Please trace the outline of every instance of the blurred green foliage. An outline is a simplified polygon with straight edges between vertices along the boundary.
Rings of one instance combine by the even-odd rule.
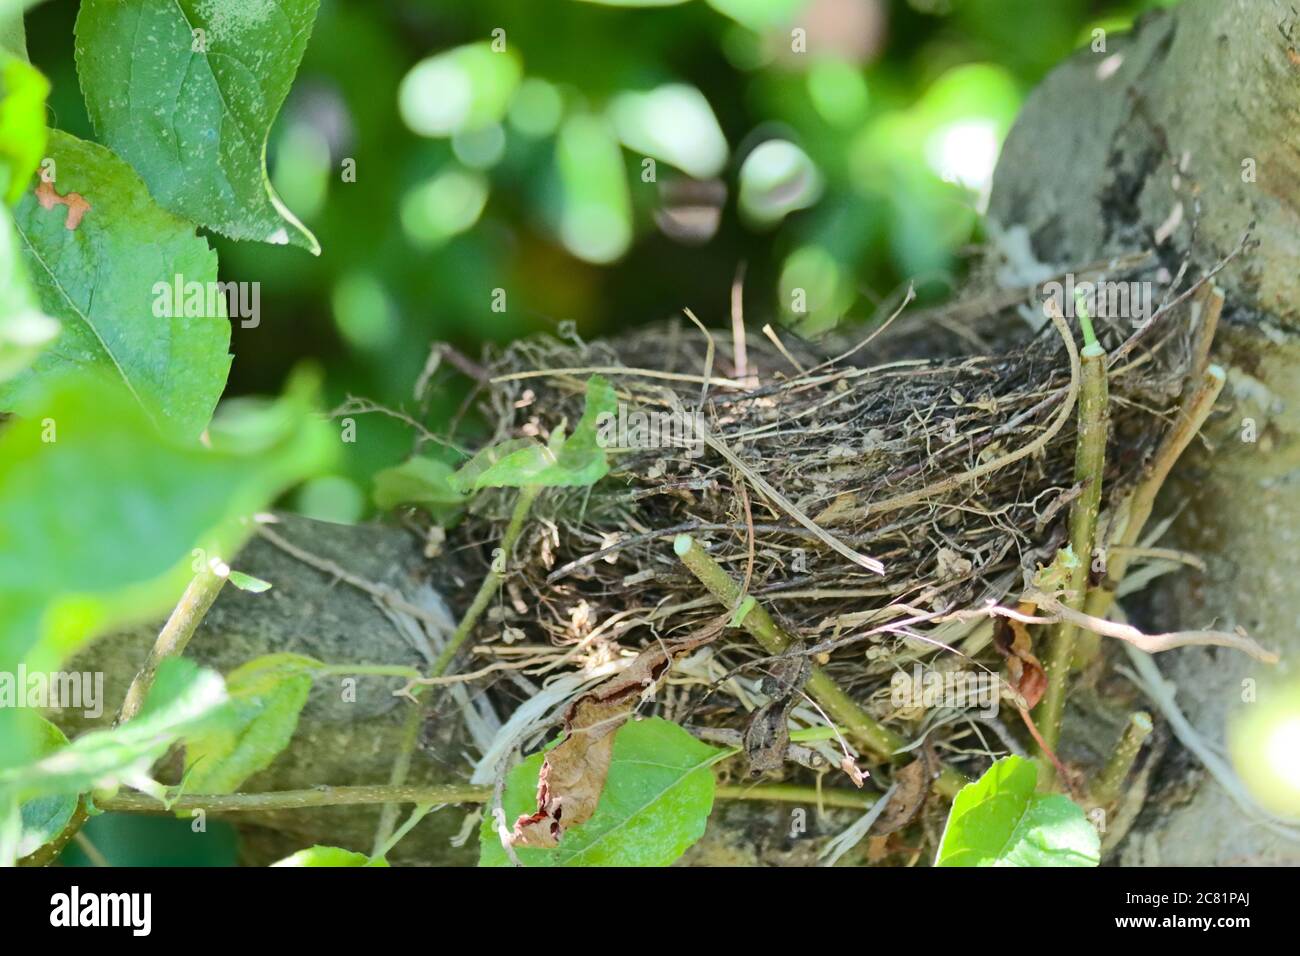
[[[195,831],[193,821],[172,818],[125,814],[105,814],[90,819],[82,830],[83,839],[71,845],[60,859],[62,865],[75,867],[107,865],[117,867],[145,866],[156,867],[181,866],[235,866],[238,862],[237,838],[233,826],[223,821],[207,820],[203,831]]]
[[[915,278],[923,299],[943,296],[960,273],[963,248],[978,237],[979,211],[1000,146],[1025,95],[1048,70],[1103,29],[1114,32],[1161,0],[479,0],[323,0],[306,56],[268,147],[273,182],[287,204],[320,239],[323,255],[214,237],[224,280],[261,282],[262,321],[254,328],[233,327],[231,393],[276,392],[292,365],[307,356],[323,363],[332,401],[353,393],[407,409],[431,340],[448,340],[473,357],[482,341],[501,342],[569,320],[585,338],[665,317],[687,306],[714,325],[726,318],[731,277],[745,261],[747,321],[754,327],[775,319],[811,335],[848,320],[866,320],[900,283]],[[366,514],[370,477],[410,453],[411,432],[394,419],[368,414],[336,475],[306,485],[294,504],[316,516],[353,521]],[[52,80],[51,125],[90,136],[72,63],[73,3],[51,0],[28,15],[28,43],[33,61]],[[436,431],[453,415],[464,385],[444,369],[423,422]]]

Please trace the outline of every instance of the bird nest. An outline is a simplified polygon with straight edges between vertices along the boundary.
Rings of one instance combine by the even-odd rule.
[[[746,608],[723,606],[673,550],[685,534],[796,642],[791,651],[814,663],[873,719],[918,752],[976,776],[988,763],[990,732],[1010,748],[1029,743],[1018,721],[1010,727],[980,707],[932,706],[917,693],[898,695],[928,670],[1006,673],[989,608],[1015,604],[1032,572],[1050,563],[1067,541],[1067,514],[1083,488],[1075,479],[1079,361],[1074,335],[1059,318],[1034,330],[1008,312],[984,316],[985,324],[1020,329],[981,354],[963,343],[942,359],[911,356],[898,328],[830,358],[787,335],[717,336],[681,320],[594,344],[548,337],[525,340],[488,356],[492,385],[482,393],[481,410],[501,439],[529,437],[545,441],[558,426],[579,421],[590,375],[608,379],[620,402],[608,475],[591,487],[547,489],[513,552],[500,599],[479,622],[472,640],[476,662],[507,714],[566,675],[574,678],[549,703],[550,725],[608,669],[652,647],[684,648],[659,692],[643,696],[638,711],[673,718],[706,739],[745,744],[754,773],[793,776],[843,765],[883,769],[887,761],[844,739],[810,739],[781,749],[782,767],[760,761],[753,731],[754,716],[775,701],[794,727],[826,725],[824,710],[781,678],[780,660],[737,625]],[[1110,430],[1103,483],[1102,524],[1141,479],[1155,448],[1174,420],[1199,351],[1186,309],[1177,309],[1137,332],[1129,322],[1098,322],[1097,333],[1109,355]],[[473,518],[450,532],[446,547],[481,554],[485,571],[506,524],[514,492],[494,490],[476,499]],[[534,721],[536,744],[547,721]]]

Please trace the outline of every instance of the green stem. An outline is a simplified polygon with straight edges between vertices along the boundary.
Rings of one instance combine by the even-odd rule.
[[[127,691],[116,722],[120,724],[134,717],[142,706],[163,660],[181,655],[227,580],[226,575],[217,573],[206,565],[191,581],[158,636],[142,668],[136,675]]]
[[[389,676],[417,680],[424,676],[417,668],[401,665],[330,664],[312,670],[313,677],[336,676]]]
[[[1100,347],[1084,298],[1080,295],[1076,295],[1076,312],[1084,339],[1085,348]]]
[[[18,866],[29,867],[42,867],[50,865],[56,861],[66,847],[75,838],[89,818],[85,796],[80,796],[72,817],[61,832],[52,840],[18,861]]]
[[[204,810],[213,813],[237,813],[396,803],[416,805],[416,809],[443,804],[482,804],[491,799],[493,787],[468,785],[362,785],[358,786],[322,786],[306,789],[260,793],[210,794],[184,794],[173,800],[169,806],[149,795],[133,791],[125,791],[96,801],[96,807],[106,812],[139,813],[174,813],[178,811]],[[823,788],[782,784],[718,785],[714,794],[722,800],[817,803],[836,808],[865,809],[875,802],[877,795],[836,788]]]
[[[872,718],[820,668],[813,666],[806,686],[809,694],[846,733],[860,745],[880,758],[894,763],[907,741]],[[683,563],[718,601],[730,609],[738,608],[744,597],[739,584],[686,533],[675,538],[674,551]],[[753,602],[739,624],[770,654],[774,656],[787,652],[794,639],[778,625],[760,603]],[[935,790],[951,798],[966,782],[962,775],[945,766],[935,782]]]
[[[335,806],[414,803],[425,804],[481,803],[489,798],[492,788],[467,785],[430,786],[426,785],[362,785],[336,787],[322,786],[305,789],[262,793],[207,794],[184,794],[172,801],[169,808],[152,796],[132,791],[123,791],[114,796],[96,800],[96,807],[107,812],[171,812],[201,809],[212,813],[253,812]]]
[[[471,634],[478,620],[491,602],[506,578],[512,554],[535,500],[542,489],[538,486],[524,486],[519,491],[512,514],[501,541],[499,560],[494,560],[471,604],[452,635],[429,669],[427,677],[442,677],[452,662],[457,652]],[[423,707],[417,702],[412,708],[403,727],[399,750],[390,775],[389,786],[400,786],[406,782],[423,719]],[[389,846],[399,809],[398,804],[389,804],[382,809],[375,837],[373,855],[379,855],[380,847]],[[418,696],[426,685],[420,685],[417,681],[411,690],[412,696]]]
[[[1225,383],[1225,374],[1219,366],[1209,365],[1202,372],[1187,396],[1176,423],[1158,448],[1138,485],[1129,499],[1126,523],[1107,550],[1107,570],[1101,585],[1089,591],[1084,611],[1091,617],[1106,618],[1116,597],[1116,592],[1136,551],[1136,544],[1152,512],[1156,499],[1172,468],[1208,418]],[[1100,654],[1101,635],[1084,631],[1077,642],[1073,665],[1076,670],[1090,665]],[[1211,301],[1205,321],[1215,323],[1223,300],[1219,297]]]
[[[434,808],[435,804],[431,803],[420,803],[415,805],[407,820],[382,845],[378,845],[371,854],[371,859],[382,859]],[[395,806],[395,804],[386,804],[385,809],[389,806]]]
[[[760,784],[756,785],[719,785],[716,789],[716,797],[724,800],[804,803],[846,809],[866,810],[878,800],[878,795],[864,792],[860,793],[842,789],[824,789],[819,792],[815,787],[786,784]]]
[[[431,668],[428,676],[435,677],[442,676],[458,650],[472,632],[478,619],[489,604],[506,578],[508,564],[515,544],[522,530],[533,503],[542,488],[534,486],[526,486],[521,488],[510,520],[501,542],[501,560],[493,564],[469,608],[455,631]]]
[[[1160,444],[1130,500],[1126,524],[1115,543],[1121,550],[1110,557],[1103,586],[1092,591],[1087,598],[1086,611],[1092,617],[1105,618],[1115,598],[1115,593],[1127,570],[1132,552],[1153,510],[1156,499],[1174,465],[1199,431],[1213,409],[1226,381],[1224,370],[1216,365],[1210,365],[1195,388],[1188,396],[1176,423]]]
[[[402,728],[396,757],[390,772],[389,786],[395,788],[404,785],[409,773],[424,717],[424,708],[418,700],[407,712]],[[383,848],[390,845],[400,808],[397,802],[385,804],[381,810],[372,847],[371,857],[380,856],[384,852]]]
[[[159,634],[144,663],[128,688],[114,725],[119,725],[131,719],[139,712],[155,679],[162,660],[182,654],[227,580],[226,573],[219,574],[206,564],[190,582]],[[59,834],[21,861],[23,866],[45,866],[54,862],[90,818],[85,797],[81,795],[72,816]]]
[[[1140,711],[1131,715],[1108,762],[1098,775],[1091,789],[1091,795],[1098,805],[1104,806],[1114,801],[1118,796],[1121,788],[1128,776],[1144,742],[1154,729],[1150,714]]]
[[[1084,606],[1100,507],[1108,430],[1108,396],[1105,351],[1093,342],[1081,351],[1081,383],[1074,478],[1083,488],[1072,505],[1070,515],[1070,542],[1076,561],[1063,603],[1077,610]],[[1046,746],[1054,751],[1059,740],[1068,682],[1078,631],[1077,625],[1062,621],[1056,624],[1049,633],[1045,666],[1048,684],[1035,716],[1035,722]],[[1055,781],[1055,766],[1041,746],[1040,782],[1045,788]]]

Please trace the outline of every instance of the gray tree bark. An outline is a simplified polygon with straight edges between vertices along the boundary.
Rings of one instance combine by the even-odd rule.
[[[273,583],[271,590],[255,595],[226,586],[188,645],[187,656],[224,674],[256,656],[272,653],[300,653],[327,663],[420,666],[426,663],[416,644],[372,596],[295,558],[261,538],[254,538],[239,555],[236,568]],[[410,704],[392,694],[405,682],[399,678],[357,676],[354,694],[346,694],[342,676],[319,681],[309,696],[290,747],[265,771],[246,782],[247,792],[293,790],[325,785],[387,784]],[[341,526],[286,515],[274,530],[281,538],[362,578],[415,598],[423,584],[453,596],[460,593],[453,564],[425,560],[415,539],[403,529],[379,525]],[[245,858],[264,864],[318,842],[369,852],[381,810],[376,806],[349,806],[232,814],[228,817],[242,828]],[[72,667],[104,671],[107,703],[103,717],[91,722],[71,710],[59,719],[67,731],[78,732],[111,722],[117,706],[157,635],[158,626],[144,626],[97,641]],[[412,768],[409,783],[463,783],[460,720],[445,712],[442,698],[431,696],[433,704]],[[476,844],[458,850],[447,842],[458,831],[463,814],[433,813],[400,846],[392,862],[472,863],[477,855]]]
[[[1177,8],[1147,18],[1131,36],[1107,38],[1105,51],[1083,51],[1053,72],[1027,102],[1004,148],[995,178],[989,213],[995,270],[1009,284],[1030,284],[1050,273],[1122,252],[1153,249],[1171,273],[1190,257],[1194,277],[1231,254],[1249,229],[1259,245],[1232,261],[1216,279],[1228,298],[1214,358],[1229,371],[1229,385],[1208,433],[1211,442],[1185,461],[1162,499],[1165,511],[1183,510],[1173,532],[1178,543],[1208,559],[1207,575],[1184,574],[1160,589],[1151,609],[1153,628],[1242,626],[1285,658],[1280,668],[1270,669],[1232,653],[1198,648],[1161,655],[1158,665],[1178,687],[1178,703],[1207,742],[1222,747],[1226,720],[1243,706],[1243,680],[1259,680],[1259,700],[1286,693],[1285,678],[1300,657],[1300,578],[1293,569],[1300,547],[1300,283],[1300,12],[1283,0],[1189,0]],[[1124,862],[1200,865],[1300,861],[1300,846],[1258,826],[1181,748],[1174,747],[1158,773],[1152,801],[1121,849]]]

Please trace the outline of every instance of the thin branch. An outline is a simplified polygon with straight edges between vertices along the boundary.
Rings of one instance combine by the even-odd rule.
[[[1105,618],[1114,601],[1119,582],[1124,579],[1135,546],[1154,508],[1155,501],[1171,470],[1210,415],[1226,381],[1224,370],[1216,365],[1210,365],[1187,398],[1174,426],[1163,439],[1129,501],[1127,520],[1112,548],[1103,586],[1090,591],[1085,608],[1086,613],[1093,618]]]
[[[907,745],[906,740],[871,717],[821,669],[814,666],[807,681],[807,691],[859,744],[879,757],[892,762]],[[688,535],[682,534],[675,540],[674,551],[683,563],[716,599],[729,609],[739,607],[744,596],[738,583]],[[785,654],[794,639],[776,623],[761,604],[753,602],[738,623],[772,656]],[[946,766],[934,783],[935,790],[951,798],[966,782],[960,773]]]
[[[229,568],[222,562],[216,560],[204,566],[191,581],[160,632],[144,664],[131,682],[114,724],[119,725],[129,720],[139,712],[156,677],[158,669],[164,659],[182,654],[228,578]],[[62,830],[51,840],[20,861],[23,866],[46,866],[55,862],[70,842],[77,836],[90,817],[85,796],[80,795],[72,816]]]
[[[456,629],[431,667],[428,677],[437,678],[444,673],[460,647],[472,632],[477,621],[506,578],[508,566],[515,546],[521,533],[533,503],[541,489],[534,486],[526,486],[519,491],[515,506],[500,544],[501,560],[499,564],[495,563],[484,579],[473,601]]]
[[[824,789],[786,784],[758,784],[753,786],[719,785],[714,792],[717,798],[725,800],[750,801],[764,801],[813,804],[846,809],[864,810],[875,804],[879,798],[876,794],[854,792],[843,789]]]
[[[1150,714],[1139,711],[1131,715],[1108,762],[1100,772],[1091,789],[1091,797],[1100,805],[1106,805],[1118,798],[1122,786],[1127,779],[1142,745],[1153,730],[1153,723]]]
[[[323,786],[306,789],[250,794],[188,794],[180,796],[167,805],[153,797],[139,792],[127,791],[96,801],[96,808],[108,812],[139,813],[173,813],[179,811],[203,810],[212,813],[262,812],[336,806],[374,805],[391,803],[425,805],[487,803],[492,787],[468,785],[362,785],[358,786]],[[814,788],[780,784],[751,786],[717,786],[715,794],[719,799],[749,801],[760,800],[817,803],[818,791]],[[862,810],[874,802],[874,795],[839,789],[820,790],[824,805]]]
[[[407,713],[403,724],[395,758],[390,772],[389,781],[390,788],[400,787],[406,783],[424,721],[424,709],[417,700]],[[388,802],[382,807],[372,847],[371,857],[382,856],[391,847],[399,809],[398,802]]]
[[[1107,362],[1104,350],[1094,342],[1083,349],[1074,478],[1083,491],[1072,503],[1070,513],[1070,542],[1076,562],[1070,576],[1068,601],[1075,610],[1084,606],[1100,507],[1108,430]],[[1047,686],[1038,710],[1042,737],[1040,751],[1044,756],[1053,755],[1059,741],[1067,686],[1079,625],[1067,618],[1054,625],[1048,636],[1046,662]],[[1041,763],[1040,780],[1048,787],[1056,774],[1056,761]]]
[[[1139,328],[1118,348],[1110,355],[1109,364],[1112,368],[1132,351],[1150,332],[1162,318],[1200,291],[1202,287],[1209,283],[1230,263],[1244,251],[1250,243],[1251,234],[1248,230],[1242,237],[1236,248],[1221,260],[1208,272],[1175,299],[1161,306],[1149,320]]]
[[[1147,653],[1152,654],[1187,646],[1220,646],[1239,650],[1262,663],[1275,664],[1281,659],[1276,653],[1268,650],[1245,634],[1207,630],[1192,630],[1149,635],[1132,626],[1096,617],[1069,607],[1051,595],[1031,591],[1027,597],[1059,618],[1100,635],[1120,639]]]
[[[407,601],[396,588],[373,582],[349,571],[334,561],[316,555],[292,543],[262,523],[256,527],[257,534],[287,554],[301,562],[368,594],[394,609],[436,627],[444,626],[442,618],[425,608]]]
[[[145,662],[128,689],[115,724],[120,724],[134,717],[141,708],[163,660],[181,655],[227,580],[229,569],[223,563],[216,568],[204,566],[191,581],[160,632]]]
[[[491,379],[492,384],[542,377],[555,377],[598,374],[603,375],[618,375],[649,378],[662,380],[704,384],[742,391],[746,390],[745,384],[731,379],[720,377],[708,377],[686,373],[675,373],[652,369],[617,366],[591,366],[551,369],[541,369],[518,372],[496,376]]]
[[[112,797],[96,800],[96,808],[110,812],[142,812],[146,813],[200,810],[216,813],[239,812],[254,812],[334,806],[415,803],[420,804],[484,803],[489,794],[489,788],[466,785],[360,785],[335,787],[325,786],[296,790],[261,793],[209,794],[183,794],[168,805],[149,795],[132,791],[124,791]]]
[[[514,509],[500,544],[501,560],[493,562],[468,610],[430,668],[427,677],[409,680],[396,694],[411,698],[414,704],[404,724],[398,752],[390,776],[390,786],[400,786],[406,781],[423,721],[423,709],[416,696],[427,683],[443,682],[443,676],[459,649],[473,631],[478,619],[496,594],[505,579],[513,550],[525,524],[533,503],[541,490],[540,486],[525,486],[519,490]],[[375,855],[390,842],[397,819],[398,804],[392,803],[383,808],[375,838]]]

